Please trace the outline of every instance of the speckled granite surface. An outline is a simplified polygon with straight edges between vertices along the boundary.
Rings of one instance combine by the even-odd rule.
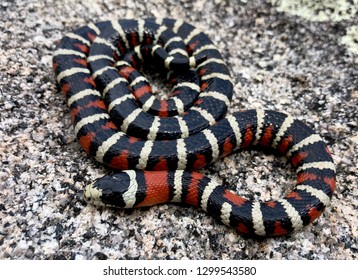
[[[357,1],[314,1],[314,5],[309,1],[235,1],[211,0],[189,1],[182,0],[140,1],[48,1],[2,0],[0,4],[0,253],[0,259],[276,259],[358,259],[358,220],[357,155],[358,133],[357,129],[358,99],[358,32]],[[231,70],[235,85],[235,94],[231,111],[248,108],[265,108],[288,112],[307,123],[321,134],[331,149],[338,170],[338,185],[331,204],[317,222],[290,236],[260,241],[247,239],[236,235],[235,231],[219,224],[203,212],[187,207],[164,205],[141,210],[118,211],[94,208],[83,201],[82,192],[84,185],[107,171],[85,155],[75,138],[64,98],[56,89],[51,64],[52,55],[55,45],[65,32],[92,21],[147,16],[165,16],[185,19],[205,31],[219,47]],[[254,152],[246,152],[233,155],[207,168],[205,172],[221,178],[232,185],[241,194],[262,199],[277,198],[294,183],[292,172],[282,160]]]

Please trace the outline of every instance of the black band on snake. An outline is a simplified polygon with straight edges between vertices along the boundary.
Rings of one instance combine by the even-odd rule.
[[[251,236],[270,236],[287,234],[301,228],[318,217],[329,202],[335,187],[335,167],[329,151],[319,135],[302,122],[282,113],[266,110],[248,110],[225,116],[233,93],[233,86],[229,71],[219,51],[205,34],[182,20],[162,19],[148,19],[143,20],[125,20],[100,22],[82,27],[64,37],[54,55],[53,64],[58,84],[66,97],[79,143],[87,153],[106,166],[121,171],[102,178],[85,188],[85,198],[95,204],[127,208],[148,206],[168,202],[183,203],[199,207],[223,223],[235,228],[240,234]],[[280,155],[285,155],[297,174],[297,183],[291,192],[278,200],[262,202],[249,200],[235,194],[214,180],[195,171],[239,149],[249,149],[254,148],[273,152]],[[156,71],[167,74],[169,82],[173,89],[166,101],[153,95],[148,80],[138,71],[144,67],[154,67]]]

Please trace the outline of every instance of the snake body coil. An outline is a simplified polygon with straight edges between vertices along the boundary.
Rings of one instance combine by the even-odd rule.
[[[229,71],[217,49],[206,35],[186,22],[169,19],[158,20],[149,19],[145,20],[125,20],[101,22],[82,27],[64,37],[54,55],[53,64],[58,84],[67,99],[78,140],[86,152],[98,161],[111,168],[123,171],[103,177],[86,188],[85,197],[94,204],[115,206],[125,208],[148,206],[160,203],[173,202],[184,203],[201,208],[225,224],[234,227],[241,234],[252,236],[267,236],[287,234],[315,220],[329,202],[335,187],[335,168],[330,153],[321,138],[302,122],[282,113],[265,110],[251,110],[235,113],[226,117],[227,108],[232,98],[233,87]],[[233,193],[215,181],[195,171],[239,149],[249,149],[253,147],[285,155],[297,174],[296,187],[284,197],[276,201],[260,202],[248,200]],[[160,100],[153,95],[148,81],[137,71],[143,66],[153,65],[160,72],[166,70],[173,89],[168,100]]]

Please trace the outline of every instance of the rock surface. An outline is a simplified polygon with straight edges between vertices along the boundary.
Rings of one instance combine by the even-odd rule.
[[[2,0],[0,6],[0,255],[1,259],[358,259],[358,227],[357,148],[358,82],[357,1],[316,1],[312,6],[310,1],[244,1],[204,0],[74,1],[48,1]],[[82,196],[83,186],[107,171],[85,155],[75,138],[65,100],[56,87],[51,62],[56,44],[65,33],[92,21],[125,18],[138,18],[155,16],[181,18],[197,26],[208,34],[221,51],[230,68],[235,85],[234,99],[230,112],[250,108],[266,108],[290,113],[315,129],[326,141],[333,155],[337,168],[337,188],[330,205],[315,223],[289,236],[258,241],[238,236],[234,230],[218,223],[202,211],[187,207],[164,205],[138,210],[116,211],[112,209],[98,209],[85,203]],[[292,171],[283,160],[253,152],[243,152],[230,156],[206,169],[206,173],[221,178],[240,194],[260,199],[279,198],[294,182]]]

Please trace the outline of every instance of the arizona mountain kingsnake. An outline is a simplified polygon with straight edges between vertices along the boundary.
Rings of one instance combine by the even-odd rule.
[[[147,19],[143,20],[125,20],[100,22],[82,27],[64,37],[54,55],[53,65],[57,81],[68,102],[72,119],[79,142],[85,151],[107,167],[124,171],[108,175],[98,180],[86,188],[85,197],[94,204],[115,206],[123,208],[139,207],[168,202],[178,202],[200,207],[223,223],[233,227],[241,234],[253,236],[267,236],[287,234],[315,220],[329,202],[335,187],[335,167],[329,151],[321,138],[302,122],[282,113],[260,109],[238,112],[224,117],[232,97],[233,87],[229,72],[218,50],[204,33],[187,23],[170,19]],[[260,202],[248,200],[233,193],[212,179],[193,171],[201,168],[239,149],[250,149],[254,147],[285,155],[297,174],[296,187],[284,197],[276,201]],[[148,81],[137,71],[143,65],[154,65],[157,71],[168,71],[169,80],[173,88],[170,98],[161,101],[153,95]]]

